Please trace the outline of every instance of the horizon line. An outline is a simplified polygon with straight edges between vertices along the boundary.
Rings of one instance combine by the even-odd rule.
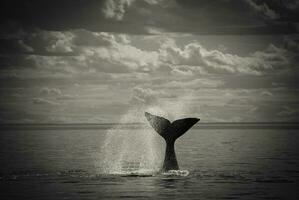
[[[97,123],[88,123],[82,122],[84,123],[0,123],[0,126],[7,125],[139,125],[146,124],[148,123],[139,122],[121,123],[116,122],[112,122],[108,123],[109,122]],[[200,122],[197,124],[195,125],[206,124],[299,124],[299,120],[298,122],[294,121],[291,122],[285,121],[276,122],[278,121],[269,122],[265,122],[265,121],[263,122]]]
[[[26,123],[20,123],[0,124],[0,130],[59,130],[89,130],[112,129],[110,128],[119,129],[132,129],[149,128],[147,123],[140,123],[136,122],[134,123],[67,123],[69,124],[63,123],[31,123],[32,124]],[[299,122],[212,122],[208,123],[204,122],[206,123],[201,123],[194,125],[195,129],[251,129],[299,129]]]

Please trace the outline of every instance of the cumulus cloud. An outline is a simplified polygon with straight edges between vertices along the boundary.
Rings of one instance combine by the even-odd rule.
[[[29,59],[31,68],[21,68],[24,72],[23,79],[41,79],[52,80],[62,78],[65,85],[68,80],[80,83],[80,87],[86,84],[94,84],[88,87],[100,87],[99,83],[103,85],[102,96],[119,95],[116,99],[120,102],[126,102],[116,110],[127,108],[130,105],[145,109],[154,107],[158,107],[168,113],[174,113],[174,119],[183,113],[187,116],[198,114],[202,111],[209,114],[205,117],[210,120],[255,120],[248,115],[262,115],[263,111],[271,110],[271,108],[260,109],[258,103],[252,103],[247,95],[238,94],[228,90],[226,94],[221,90],[231,87],[226,83],[232,83],[235,88],[244,88],[246,84],[255,84],[253,88],[264,87],[258,80],[262,80],[271,85],[272,80],[265,79],[266,75],[279,74],[283,69],[289,68],[290,58],[290,51],[271,44],[267,48],[243,55],[239,55],[208,48],[196,41],[187,40],[183,43],[176,42],[173,35],[168,38],[155,36],[146,39],[148,44],[155,41],[154,48],[145,48],[139,44],[141,38],[134,40],[140,36],[133,36],[111,33],[99,33],[82,30],[70,31],[72,38],[67,45],[77,54],[67,56],[47,55],[25,55],[26,59]],[[65,88],[60,85],[43,87],[40,91],[40,96],[30,100],[37,105],[59,105],[65,108],[77,105],[76,96],[62,92],[59,88]],[[261,92],[249,93],[259,101],[267,100],[272,101],[271,94],[278,98],[274,92]],[[85,102],[96,104],[100,97],[90,94]],[[219,110],[227,115],[220,117],[214,110]],[[231,117],[235,113],[242,113],[242,118]],[[13,72],[20,76],[20,70],[16,68]],[[79,91],[81,99],[82,94],[89,92],[85,90]],[[71,101],[72,105],[62,103],[65,101]],[[44,42],[48,46],[56,42]],[[245,117],[246,110],[251,110]],[[76,108],[68,108],[74,112]],[[43,33],[46,38],[48,33]],[[239,101],[233,100],[238,97]],[[205,108],[204,104],[210,105]],[[208,94],[215,91],[213,95]],[[253,109],[255,105],[258,109]],[[116,113],[121,111],[112,111]],[[230,104],[226,103],[231,100]]]
[[[102,34],[103,37],[107,37],[110,36],[110,46],[106,47],[84,48],[81,49],[81,55],[83,59],[82,61],[87,67],[91,67],[98,71],[101,71],[115,73],[122,73],[136,71],[149,71],[153,69],[157,66],[158,53],[153,51],[148,51],[142,50],[133,46],[129,44],[129,40],[122,35],[120,36],[115,36],[111,34]]]
[[[169,93],[167,93],[164,91],[159,90],[159,91],[151,89],[152,88],[144,88],[136,86],[136,87],[133,88],[132,91],[133,92],[131,101],[140,105],[151,105],[159,103],[159,100],[162,98],[174,98],[175,96]]]
[[[106,1],[102,10],[103,13],[106,18],[111,18],[119,21],[122,20],[126,12],[126,9],[136,0],[106,0]]]
[[[25,41],[31,45],[33,49],[37,52],[62,53],[69,53],[73,52],[73,45],[74,33],[73,33],[69,31],[48,31],[37,29],[37,30],[30,34],[25,38]]]
[[[276,74],[277,76],[286,69],[290,69],[290,52],[271,44],[266,49],[256,51],[246,55],[237,55],[230,53],[225,53],[220,50],[212,50],[207,48],[198,42],[192,41],[187,41],[183,44],[177,44],[170,36],[166,41],[164,37],[153,37],[147,38],[147,43],[153,43],[155,40],[155,48],[142,49],[141,45],[137,45],[135,38],[140,36],[133,36],[110,33],[97,33],[84,30],[70,31],[74,37],[69,44],[78,55],[67,56],[25,55],[28,65],[14,70],[10,69],[2,73],[1,77],[6,79],[4,74],[14,74],[12,78],[18,80],[17,84],[22,84],[20,81],[39,79],[58,80],[74,80],[81,84],[94,82],[100,84],[107,85],[127,90],[138,85],[146,91],[134,90],[135,94],[134,101],[140,104],[145,104],[151,102],[155,102],[155,98],[150,97],[158,96],[159,101],[164,98],[162,94],[158,94],[148,91],[144,88],[158,89],[159,91],[164,89],[171,90],[173,94],[182,90],[193,92],[197,90],[207,88],[211,89],[218,88],[248,88],[271,87],[271,82],[286,82],[278,78],[266,79],[264,75],[269,75]],[[64,94],[59,90],[60,86],[47,87],[40,90],[43,98],[54,97],[59,102],[68,101],[78,97],[68,94]],[[80,43],[81,38],[86,38]]]
[[[110,34],[102,34],[102,37],[109,38],[110,46],[105,47],[85,48],[81,49],[83,61],[87,67],[92,67],[98,71],[110,72],[115,73],[120,73],[136,71],[151,72],[158,71],[162,73],[165,71],[170,71],[173,75],[190,76],[196,74],[204,74],[208,73],[225,74],[239,74],[260,75],[267,72],[278,69],[288,64],[288,58],[285,51],[271,44],[268,48],[263,51],[258,51],[248,56],[241,56],[225,53],[219,50],[209,50],[197,42],[190,43],[182,47],[178,47],[172,39],[162,42],[158,50],[154,51],[142,50],[130,44],[127,38],[124,41],[121,36]]]
[[[28,56],[29,59],[33,61],[34,65],[40,68],[47,69],[51,71],[61,72],[70,74],[74,74],[84,72],[93,72],[122,73],[126,73],[134,71],[148,71],[157,65],[156,62],[158,56],[157,52],[151,51],[145,51],[130,45],[130,40],[126,35],[120,34],[103,33],[101,32],[97,33],[84,30],[76,30],[72,32],[72,40],[68,40],[69,44],[67,46],[77,53],[76,55],[61,57],[63,56]],[[53,34],[48,35],[44,33],[42,34],[46,37],[49,37]],[[46,43],[48,47],[50,44]]]
[[[98,72],[113,73],[128,73],[137,72],[162,74],[167,73],[173,76],[184,77],[208,74],[237,74],[260,75],[277,70],[282,69],[289,63],[289,58],[286,51],[271,44],[264,50],[260,50],[246,56],[241,56],[229,53],[225,53],[220,50],[209,50],[199,43],[194,41],[179,47],[173,39],[161,40],[157,48],[149,50],[138,47],[131,43],[131,37],[123,34],[104,33],[100,32],[99,33],[82,30],[77,30],[70,32],[49,32],[43,31],[37,33],[36,41],[30,41],[37,50],[43,47],[34,46],[35,43],[39,43],[41,38],[46,51],[65,53],[70,52],[77,52],[73,55],[63,56],[51,56],[35,55],[27,56],[27,60],[31,62],[34,66],[54,72],[60,72],[66,74],[78,74],[83,72],[90,73]]]
[[[1,34],[1,62],[2,68],[0,77],[3,99],[14,98],[11,104],[18,105],[20,98],[8,94],[18,92],[25,100],[20,107],[37,118],[42,115],[28,109],[31,107],[42,113],[42,106],[32,106],[32,104],[47,106],[54,109],[51,115],[47,112],[41,114],[49,120],[49,115],[59,121],[69,114],[70,121],[77,119],[89,120],[91,116],[104,115],[111,119],[126,110],[130,105],[135,106],[159,105],[170,113],[185,113],[189,115],[202,112],[207,119],[222,120],[251,120],[250,116],[245,116],[246,111],[253,116],[261,115],[260,119],[266,119],[275,113],[277,102],[292,100],[286,104],[291,108],[297,100],[297,93],[292,91],[297,85],[297,62],[293,57],[298,56],[298,35],[289,35],[284,38],[284,46],[281,45],[281,37],[252,36],[244,37],[239,34],[290,33],[291,23],[284,26],[277,26],[284,20],[295,20],[298,3],[282,3],[292,10],[291,14],[280,12],[268,1],[247,0],[241,1],[219,1],[212,3],[205,1],[194,1],[132,0],[105,0],[103,1],[69,1],[64,4],[48,3],[36,1],[21,11],[20,17],[28,17],[16,25],[20,33],[15,30]],[[277,87],[289,90],[287,94],[281,94],[272,89]],[[252,16],[253,12],[244,5],[244,1],[262,17]],[[147,30],[154,35],[122,34],[116,33],[143,33]],[[208,35],[196,35],[201,34],[238,34],[238,36]],[[48,13],[40,14],[40,5],[51,8],[43,11]],[[241,88],[247,88],[246,92],[235,92]],[[283,113],[291,113],[291,109],[285,109]],[[291,93],[296,93],[296,97],[290,97]],[[49,105],[60,105],[58,109]],[[16,8],[11,3],[12,11]],[[216,45],[224,43],[225,47]],[[31,29],[26,25],[32,24]],[[81,85],[74,86],[74,82]],[[263,89],[255,91],[258,87]]]
[[[148,88],[146,89],[138,87],[134,87],[133,90],[132,102],[140,103],[146,105],[150,105],[157,102],[157,93],[152,90]]]
[[[112,19],[119,21],[123,20],[124,17],[127,11],[136,0],[106,0],[102,9],[102,11],[104,15],[105,18]],[[165,0],[138,0],[138,2],[143,2],[149,5],[155,5],[160,3]],[[145,10],[144,8],[143,10]]]
[[[139,85],[143,90],[134,89],[135,97],[131,98],[140,104],[144,104],[157,101],[153,97],[158,96],[159,101],[164,98],[162,94],[157,94],[144,88],[158,89],[159,91],[164,89],[171,90],[172,94],[179,93],[183,90],[190,92],[206,88],[212,89],[217,88],[249,88],[266,87],[273,82],[279,80],[273,79],[265,79],[264,75],[280,74],[284,69],[290,69],[290,56],[288,51],[271,44],[265,49],[256,51],[246,55],[237,55],[230,53],[225,53],[220,50],[212,50],[207,48],[198,42],[192,41],[177,44],[174,37],[165,38],[156,36],[147,38],[147,43],[151,43],[155,42],[155,48],[142,48],[135,39],[139,37],[112,33],[97,33],[84,30],[78,30],[70,32],[74,36],[69,45],[78,54],[70,56],[25,55],[28,66],[10,71],[4,72],[0,77],[4,78],[4,74],[15,74],[14,79],[22,76],[22,80],[45,79],[51,80],[55,79],[59,80],[74,80],[78,82],[90,83],[95,82],[99,84],[108,85],[126,90]],[[68,94],[64,94],[59,89],[60,86],[48,87],[41,89],[42,97],[55,97],[58,102],[68,101],[78,97]],[[19,85],[23,83],[18,80]],[[278,82],[284,82],[283,79]]]
[[[71,52],[73,51],[72,46],[72,40],[74,36],[70,33],[69,32],[65,34],[61,34],[61,32],[53,32],[52,34],[55,39],[53,42],[53,43],[46,47],[46,50],[50,52],[59,52],[64,53]]]
[[[289,63],[290,62],[290,58],[285,49],[276,47],[275,45],[271,44],[264,50],[262,51],[257,51],[252,54],[252,58],[253,58],[252,62],[253,68],[258,70],[261,71],[267,72],[268,71],[274,71],[278,69],[282,69],[286,67]]]
[[[43,38],[43,47],[46,46],[46,51],[56,51],[62,53],[62,52],[73,51],[78,52],[74,55],[62,56],[32,55],[28,56],[25,58],[33,64],[30,65],[44,70],[48,70],[53,73],[75,74],[84,72],[91,73],[99,71],[101,72],[116,73],[125,73],[135,71],[148,71],[156,65],[156,61],[158,56],[156,52],[144,51],[132,46],[128,37],[122,34],[98,33],[82,30],[75,30],[69,35],[72,35],[69,40],[62,40],[68,44],[66,44],[56,37],[53,40],[53,32],[46,33],[44,30],[42,33],[38,32],[36,37],[32,36],[37,40],[31,41],[32,44],[39,43],[41,38]],[[65,50],[59,49],[59,44],[64,44],[61,46],[65,46]],[[65,33],[57,34],[55,32],[54,36],[63,36]],[[49,42],[48,43],[46,38],[48,38]]]
[[[202,73],[209,73],[224,74],[222,73],[231,74],[241,74],[260,75],[268,71],[274,70],[279,67],[282,67],[288,64],[288,59],[284,50],[277,47],[271,44],[268,48],[263,51],[257,51],[251,55],[242,57],[240,56],[222,52],[218,50],[208,50],[200,44],[196,42],[191,43],[186,45],[182,48],[180,48],[173,42],[167,42],[162,45],[160,51],[159,57],[162,62],[167,63],[173,66],[178,65],[193,66],[197,66],[197,70]]]

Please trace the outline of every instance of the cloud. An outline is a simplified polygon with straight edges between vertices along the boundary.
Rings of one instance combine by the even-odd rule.
[[[124,17],[127,11],[136,1],[137,0],[106,0],[103,5],[102,11],[103,13],[105,18],[112,19],[119,21],[123,20]],[[141,5],[144,3],[147,5],[155,5],[160,3],[164,1],[165,0],[138,0],[139,3],[142,2]],[[145,9],[142,10],[145,11]]]
[[[289,64],[290,64],[291,59],[285,49],[276,47],[275,45],[271,44],[264,50],[262,51],[257,51],[252,54],[252,59],[253,57],[256,62],[251,62],[255,65],[253,67],[258,70],[264,71],[266,72],[273,71],[285,68]]]
[[[133,94],[132,99],[131,101],[138,104],[149,105],[154,104],[152,103],[157,103],[157,93],[154,91],[148,88],[146,89],[138,87],[134,87],[136,88],[133,88]]]
[[[104,2],[104,8],[103,6],[102,11],[105,17],[107,18],[111,18],[119,21],[122,20],[125,14],[126,10],[135,0],[106,0],[105,4]]]
[[[96,115],[96,119],[116,119],[131,106],[136,107],[156,106],[176,115],[184,112],[187,116],[204,113],[202,118],[209,120],[227,121],[274,120],[281,119],[275,115],[282,111],[292,114],[284,116],[294,119],[297,114],[287,109],[283,109],[282,104],[292,108],[297,106],[298,61],[298,35],[287,35],[281,40],[282,36],[257,36],[256,34],[277,34],[296,32],[292,29],[298,21],[298,5],[292,1],[281,2],[287,9],[280,9],[271,1],[235,1],[221,0],[212,2],[208,1],[186,0],[167,1],[159,0],[123,0],[77,1],[67,0],[59,2],[33,1],[28,2],[6,1],[7,6],[0,6],[3,18],[3,22],[9,18],[11,23],[0,30],[0,62],[2,67],[0,76],[2,100],[1,109],[14,107],[17,112],[0,118],[23,119],[33,119],[38,122],[50,120],[57,121],[87,121]],[[238,34],[226,36],[216,34]],[[21,97],[10,95],[18,93]],[[19,13],[14,16],[7,13]],[[245,88],[245,92],[238,91]]]
[[[179,47],[172,41],[166,41],[162,43],[157,51],[142,50],[130,44],[130,40],[127,35],[124,41],[123,35],[119,36],[115,34],[102,33],[96,37],[102,37],[107,42],[108,46],[82,47],[78,46],[76,47],[80,53],[80,64],[82,69],[92,68],[97,71],[101,71],[111,73],[127,73],[135,71],[144,72],[158,72],[163,73],[169,71],[172,75],[185,76],[191,76],[195,74],[224,74],[241,74],[260,75],[284,66],[288,64],[288,58],[284,50],[272,45],[263,51],[258,51],[249,56],[240,56],[221,52],[220,50],[208,50],[199,43],[195,42],[187,44],[183,47]],[[66,65],[71,66],[76,64],[70,64],[66,63]]]
[[[74,36],[70,33],[69,32],[65,34],[61,34],[61,32],[52,32],[52,36],[56,39],[51,41],[53,41],[52,44],[48,45],[46,48],[47,51],[52,52],[66,53],[71,52],[73,51],[72,47],[71,42]]]
[[[41,94],[48,95],[55,95],[59,96],[63,94],[62,93],[61,90],[56,88],[51,88],[45,87],[41,89],[40,92]]]
[[[110,41],[110,46],[100,46],[92,48],[81,48],[80,50],[82,58],[81,62],[85,64],[85,66],[90,67],[98,71],[113,73],[126,73],[134,71],[149,71],[154,69],[157,65],[158,53],[153,51],[147,51],[139,49],[134,46],[130,45],[130,42],[128,38],[122,35],[115,35],[106,33],[102,33],[100,37],[110,38],[109,43]]]
[[[282,110],[276,114],[280,117],[284,117],[291,118],[289,117],[296,119],[296,115],[297,117],[299,114],[299,109],[297,108],[293,108],[292,106],[292,108],[288,106],[283,106]]]
[[[32,101],[34,104],[43,105],[49,105],[53,106],[55,105],[59,105],[59,103],[46,99],[42,98],[33,98]]]
[[[284,36],[284,41],[283,39],[284,44],[284,48],[292,52],[298,53],[299,51],[299,35],[297,34],[295,35],[290,35]]]
[[[31,53],[35,50],[21,39],[0,39],[0,53],[3,54],[9,54],[13,53],[14,54]]]
[[[83,30],[75,30],[71,32],[55,32],[39,31],[31,36],[30,41],[38,51],[42,51],[60,53],[60,55],[35,55],[27,56],[27,60],[31,60],[34,66],[54,72],[61,72],[70,74],[83,73],[81,72],[93,73],[98,71],[110,73],[126,73],[134,71],[147,71],[151,70],[150,68],[155,67],[158,54],[153,51],[144,51],[130,45],[130,40],[128,36],[121,34],[115,34],[99,32],[99,33]],[[65,56],[65,53],[74,52]]]
[[[277,69],[282,68],[289,64],[289,60],[284,49],[279,48],[271,44],[263,51],[257,51],[252,54],[248,56],[240,56],[222,52],[218,50],[208,50],[199,43],[195,42],[187,44],[182,48],[178,47],[174,42],[167,41],[166,43],[162,44],[160,51],[159,57],[161,62],[169,64],[171,66],[180,66],[178,65],[191,66],[189,70],[193,69],[193,73],[197,69],[197,73],[226,74],[239,74],[260,75]],[[197,68],[193,68],[196,66]]]
[[[265,97],[273,97],[273,94],[269,91],[265,90],[261,92],[261,95]]]
[[[171,71],[171,74],[175,76],[177,75],[178,76],[190,76],[194,75],[192,71],[189,69],[193,67],[191,66],[192,67],[188,66],[174,66]]]
[[[102,46],[109,46],[116,42],[116,37],[112,34],[107,33],[103,32],[95,32],[89,31],[82,29],[78,29],[80,30],[75,30],[71,32],[74,34],[74,45],[79,46],[89,46],[93,47]],[[121,36],[121,33],[119,37],[123,39],[124,40],[126,39],[125,36]]]
[[[28,2],[14,1],[4,1],[0,3],[0,8],[3,23],[8,23],[12,21],[24,29],[30,29],[34,26],[44,30],[61,31],[80,29],[85,29],[93,31],[144,34],[162,34],[166,32],[176,32],[198,34],[270,34],[297,33],[296,24],[298,21],[298,7],[296,1],[281,1],[283,6],[280,6],[279,1],[256,1],[252,0],[234,1],[220,0],[215,2],[191,0],[187,1],[177,0],[172,1],[166,0],[100,0],[82,1],[62,0],[64,1],[47,2],[35,0]],[[259,15],[254,14],[252,10],[259,14]],[[62,47],[59,43],[58,46]]]
[[[57,97],[57,99],[62,100],[72,100],[78,98],[78,96],[71,95],[67,94],[62,94],[64,95],[59,95],[61,96]]]
[[[217,88],[225,83],[222,82],[224,81],[219,80],[204,78],[195,78],[195,79],[179,81],[176,80],[167,82],[162,85],[164,89],[165,88],[180,89],[185,89],[186,91],[190,89],[209,88]]]
[[[269,5],[265,2],[267,1],[261,3],[257,3],[257,1],[253,0],[245,0],[256,12],[260,14],[264,17],[268,19],[270,19],[274,20],[280,18],[280,15],[276,12],[274,10],[270,9]]]
[[[283,1],[284,5],[289,9],[294,11],[298,10],[299,6],[299,2],[296,0],[289,0],[287,1]]]
[[[57,88],[52,88],[44,87],[40,90],[40,94],[41,94],[47,97],[54,97],[58,100],[70,100],[78,98],[76,97],[78,96],[67,94],[63,94],[61,90]]]
[[[46,31],[38,29],[33,32],[30,33],[25,39],[26,42],[29,43],[36,52],[37,53],[47,53],[45,52],[52,53],[61,53],[61,54],[65,53],[69,53],[73,52],[73,45],[74,33],[67,31],[62,32],[60,31]]]
[[[22,52],[33,52],[34,51],[33,48],[24,43],[24,41],[20,40],[18,40],[17,43]]]
[[[98,72],[110,74],[125,73],[144,73],[151,74],[156,76],[169,75],[169,78],[182,78],[192,77],[200,75],[215,74],[262,75],[270,73],[277,73],[281,70],[285,69],[291,62],[291,56],[288,51],[271,44],[266,49],[257,51],[248,55],[241,56],[229,53],[225,53],[220,50],[212,50],[208,49],[198,42],[194,41],[180,45],[176,44],[174,38],[156,37],[149,39],[151,43],[157,40],[156,38],[160,41],[155,49],[141,49],[140,45],[130,42],[137,36],[131,36],[122,34],[106,33],[98,33],[85,30],[76,30],[67,32],[39,31],[31,36],[29,41],[35,52],[42,51],[50,53],[57,52],[57,55],[50,54],[36,55],[24,55],[9,59],[7,65],[12,65],[38,69],[40,69],[29,76],[34,76],[43,74],[43,76],[70,77],[82,75],[92,75]],[[65,54],[70,52],[71,50],[73,54]]]
[[[179,38],[175,35],[163,36],[150,36],[144,42],[142,36],[111,33],[93,32],[85,30],[71,30],[66,33],[54,33],[45,31],[37,38],[44,38],[42,45],[56,44],[57,38],[66,38],[61,35],[72,35],[66,44],[76,53],[72,55],[46,55],[24,54],[20,67],[7,67],[1,76],[10,75],[23,79],[18,81],[20,86],[25,87],[40,84],[39,97],[35,93],[29,94],[27,102],[51,108],[51,113],[43,112],[44,120],[47,121],[56,116],[58,121],[64,119],[66,111],[74,115],[67,118],[76,120],[81,119],[87,121],[89,117],[96,114],[105,108],[109,114],[98,114],[99,117],[106,116],[111,119],[125,111],[130,106],[141,108],[158,108],[174,118],[178,116],[188,116],[206,113],[205,120],[236,121],[256,121],[266,119],[273,120],[276,113],[274,99],[281,99],[281,97],[271,90],[274,86],[271,82],[284,82],[283,74],[290,74],[293,53],[270,43],[265,49],[261,49],[245,54],[235,54],[205,46],[198,41],[192,40],[193,36],[183,36]],[[248,94],[233,92],[241,88],[248,88]],[[38,49],[33,39],[29,45]],[[115,102],[111,106],[107,106],[113,97]],[[75,83],[80,83],[80,88],[73,88]],[[252,92],[257,88],[264,88],[258,92]],[[56,111],[55,105],[59,105],[60,111]],[[266,100],[272,106],[264,105]],[[33,108],[40,109],[40,107],[29,105]],[[24,64],[23,60],[27,60],[27,65]],[[54,113],[60,112],[59,116]],[[77,118],[76,113],[80,113]],[[41,116],[40,112],[36,115]],[[33,116],[34,119],[39,117]]]
[[[134,104],[143,105],[147,105],[147,106],[155,104],[158,104],[161,99],[164,98],[174,98],[175,96],[169,93],[159,90],[154,90],[150,88],[144,88],[136,86],[132,90],[132,95],[131,102]]]

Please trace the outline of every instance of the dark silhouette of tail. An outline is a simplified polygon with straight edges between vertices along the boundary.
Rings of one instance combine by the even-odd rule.
[[[177,170],[179,169],[174,148],[174,144],[177,138],[178,138],[190,129],[193,125],[197,123],[200,119],[196,118],[188,118],[176,120],[171,123],[170,121],[162,117],[153,115],[147,112],[145,112],[145,116],[149,122],[156,132],[164,138],[166,142],[166,146],[165,157],[162,169],[164,171],[173,170]]]

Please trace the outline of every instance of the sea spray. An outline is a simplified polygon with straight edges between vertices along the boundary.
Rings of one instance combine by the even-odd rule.
[[[188,102],[192,98],[192,94],[187,93],[177,97],[173,102],[165,101],[155,101],[155,105],[136,105],[136,108],[130,110],[120,118],[119,125],[116,125],[106,132],[104,144],[101,149],[100,153],[96,155],[95,161],[96,163],[96,172],[99,174],[153,174],[161,170],[162,164],[164,158],[165,144],[154,130],[150,126],[145,119],[144,112],[147,111],[153,113],[171,120],[187,116],[194,115],[191,108],[189,107]],[[132,123],[138,123],[145,124],[141,127],[135,128],[124,128],[122,124],[130,124]]]
[[[107,131],[105,137],[104,145],[103,145],[99,156],[99,160],[97,160],[97,173],[104,174],[127,174],[131,173],[138,174],[152,174],[157,172],[161,168],[163,152],[161,142],[155,133],[146,125],[142,125],[136,128],[132,127],[128,128],[124,127],[123,124],[135,123],[144,121],[144,112],[139,110],[130,110],[127,114],[121,117],[120,124],[115,126]]]

